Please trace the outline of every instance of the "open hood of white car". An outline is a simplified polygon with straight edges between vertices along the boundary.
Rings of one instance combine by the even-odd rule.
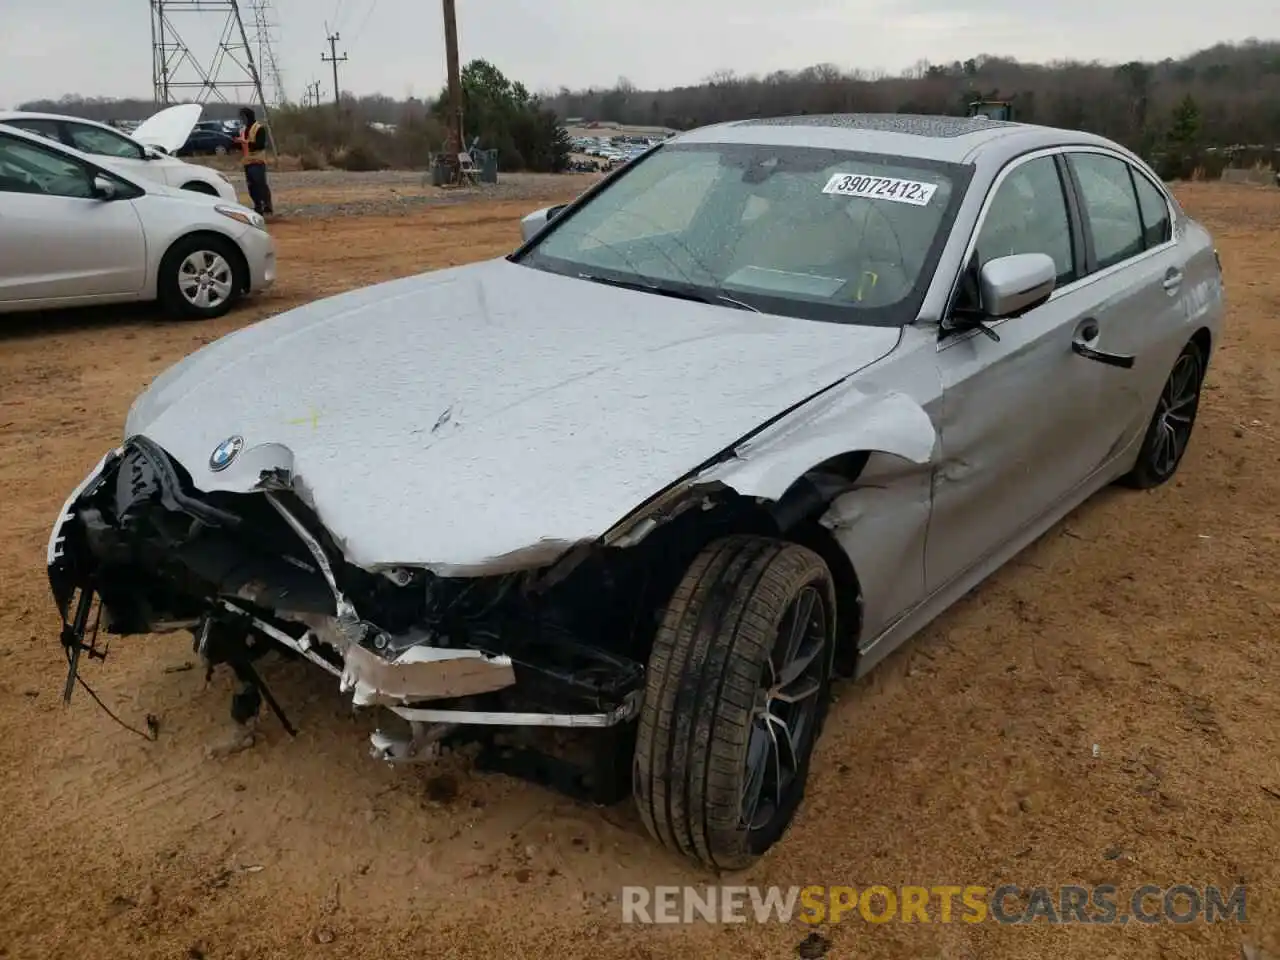
[[[169,153],[173,153],[183,146],[202,114],[204,108],[199,104],[180,104],[160,111],[141,123],[131,135],[133,139],[141,143],[158,147]]]

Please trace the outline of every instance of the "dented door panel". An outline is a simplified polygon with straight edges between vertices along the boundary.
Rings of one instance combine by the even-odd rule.
[[[935,475],[926,567],[929,590],[936,590],[982,559],[1054,506],[1105,459],[1109,445],[1104,432],[1097,430],[1098,399],[1106,366],[1077,357],[1071,346],[1075,325],[1095,308],[1095,292],[1087,285],[1063,290],[1037,309],[993,326],[1001,341],[995,342],[978,332],[941,342],[937,353],[945,396],[940,426],[941,454]]]

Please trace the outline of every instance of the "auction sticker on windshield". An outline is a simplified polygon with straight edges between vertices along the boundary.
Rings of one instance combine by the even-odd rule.
[[[830,178],[823,190],[825,194],[872,199],[881,199],[921,206],[928,205],[938,185],[899,178],[854,174],[837,173]]]

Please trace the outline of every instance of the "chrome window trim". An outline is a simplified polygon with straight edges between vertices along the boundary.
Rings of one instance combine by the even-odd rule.
[[[958,291],[963,272],[973,255],[977,241],[995,195],[1007,177],[1024,164],[1038,159],[1060,155],[1067,157],[1073,153],[1097,153],[1120,160],[1155,186],[1163,199],[1170,219],[1170,239],[1101,270],[1097,270],[1055,289],[1046,302],[1052,302],[1058,298],[1105,279],[1132,265],[1176,246],[1178,218],[1167,188],[1150,175],[1145,165],[1116,150],[1098,145],[1064,145],[1035,150],[1019,156],[1008,162],[991,182],[971,232],[944,306],[943,317],[948,315]],[[946,334],[937,341],[937,352],[981,334],[981,330],[974,329]],[[1011,318],[999,318],[985,325],[989,330],[997,327]],[[1135,192],[1135,203],[1139,202]]]

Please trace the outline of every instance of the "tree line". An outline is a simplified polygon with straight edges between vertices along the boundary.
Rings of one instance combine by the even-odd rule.
[[[622,78],[610,88],[534,94],[483,59],[470,62],[462,72],[467,141],[479,136],[481,148],[498,149],[501,169],[562,170],[569,147],[556,119],[579,118],[681,130],[726,120],[808,113],[867,112],[963,114],[973,100],[1011,100],[1017,120],[1093,132],[1115,139],[1154,161],[1168,177],[1188,176],[1197,166],[1214,175],[1226,163],[1274,162],[1280,138],[1280,42],[1251,40],[1238,44],[1218,44],[1181,59],[1113,65],[1068,61],[1038,64],[985,55],[941,65],[921,61],[900,76],[874,75],[829,64],[753,77],[720,71],[697,85],[642,91]],[[423,165],[443,145],[446,96],[431,101],[343,95],[343,107],[291,107],[280,113],[276,131],[297,151],[348,157],[353,149],[368,165]],[[22,109],[69,113],[95,119],[141,119],[157,109],[151,101],[71,97],[23,104]],[[211,118],[235,116],[235,105],[208,104],[205,115]],[[397,136],[368,132],[369,121],[397,125]]]
[[[562,90],[546,97],[546,104],[562,116],[682,129],[728,120],[808,113],[885,112],[963,115],[973,100],[1011,100],[1017,120],[1099,133],[1169,166],[1211,162],[1206,149],[1221,158],[1248,152],[1223,148],[1264,146],[1268,155],[1280,141],[1280,42],[1249,41],[1238,44],[1219,44],[1180,59],[1114,65],[1068,61],[1039,64],[986,55],[943,65],[922,60],[900,76],[874,75],[829,64],[753,77],[722,71],[695,85],[659,90],[640,90],[623,78],[609,89]]]
[[[350,170],[373,170],[391,167],[426,168],[446,143],[448,102],[447,89],[431,102],[410,98],[401,102],[380,94],[358,97],[343,93],[339,105],[302,106],[290,103],[272,110],[270,126],[279,152],[300,158],[304,168],[334,166]],[[465,146],[497,151],[499,169],[557,173],[567,167],[570,142],[555,113],[521,83],[512,81],[486,60],[474,60],[461,69]],[[163,106],[151,100],[64,96],[57,100],[31,101],[18,109],[76,116],[101,122],[145,119]],[[240,105],[213,102],[205,104],[203,119],[235,119]]]

